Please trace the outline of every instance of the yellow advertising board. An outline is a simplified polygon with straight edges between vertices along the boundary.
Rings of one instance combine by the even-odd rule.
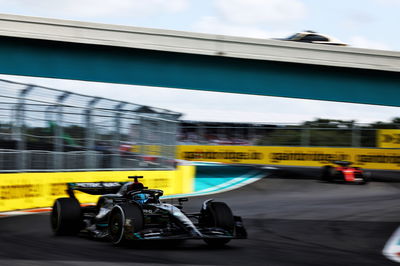
[[[382,129],[377,131],[377,141],[378,147],[385,148],[400,148],[400,129]]]
[[[0,211],[23,209],[52,206],[54,200],[60,197],[66,197],[66,183],[73,182],[121,182],[132,181],[126,177],[135,175],[144,176],[142,181],[144,185],[153,188],[164,190],[165,195],[188,193],[193,193],[195,168],[194,166],[178,166],[177,170],[161,171],[115,171],[83,172],[41,173],[17,173],[1,174],[0,183]],[[90,195],[80,192],[76,192],[77,197],[81,203],[89,203],[96,202],[99,196]]]
[[[132,145],[129,149],[130,152],[138,153],[142,154],[153,155],[157,156],[161,155],[162,151],[162,146],[158,145]]]
[[[177,152],[177,157],[184,160],[248,164],[286,165],[293,166],[313,166],[317,167],[325,165],[330,161],[337,160],[345,160],[354,162],[355,165],[371,169],[400,170],[400,150],[394,149],[374,149],[352,148],[298,147],[278,147],[256,146],[215,146],[179,145]]]

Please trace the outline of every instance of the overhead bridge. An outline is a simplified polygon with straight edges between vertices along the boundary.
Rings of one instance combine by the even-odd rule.
[[[224,92],[323,100],[396,106],[400,106],[400,52],[394,52],[289,42],[273,40],[246,38],[174,31],[40,18],[0,14],[0,73],[6,74],[140,85]]]

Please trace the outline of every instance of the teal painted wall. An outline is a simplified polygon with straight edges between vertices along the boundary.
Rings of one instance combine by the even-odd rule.
[[[400,73],[317,66],[257,60],[249,60],[223,57],[219,56],[207,56],[123,48],[44,41],[24,39],[0,37],[0,73],[7,74],[106,82],[190,89],[287,97],[374,104],[393,106],[400,106]]]

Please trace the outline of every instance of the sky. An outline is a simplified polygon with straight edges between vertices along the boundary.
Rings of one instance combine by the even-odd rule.
[[[64,19],[122,25],[248,37],[263,38],[282,38],[303,30],[313,30],[332,36],[354,47],[400,51],[400,35],[397,28],[400,24],[400,0],[327,0],[323,1],[313,0],[148,0],[65,0],[61,1],[47,0],[0,0],[0,13]],[[294,123],[320,118],[354,120],[364,123],[379,121],[388,121],[394,117],[400,116],[399,108],[354,104],[260,96],[227,94],[176,89],[156,88],[87,82],[11,76],[0,75],[0,78],[32,83],[87,94],[169,109],[184,113],[183,119],[210,121],[251,122],[271,122]]]

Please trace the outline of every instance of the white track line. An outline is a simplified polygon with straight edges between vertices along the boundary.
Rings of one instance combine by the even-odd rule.
[[[224,192],[236,189],[241,187],[252,183],[264,178],[265,174],[264,173],[254,177],[248,178],[244,181],[228,187],[221,189],[212,191],[208,191],[208,189],[196,192],[184,194],[179,194],[162,197],[162,199],[169,199],[185,197],[190,197],[199,196],[210,195]]]

